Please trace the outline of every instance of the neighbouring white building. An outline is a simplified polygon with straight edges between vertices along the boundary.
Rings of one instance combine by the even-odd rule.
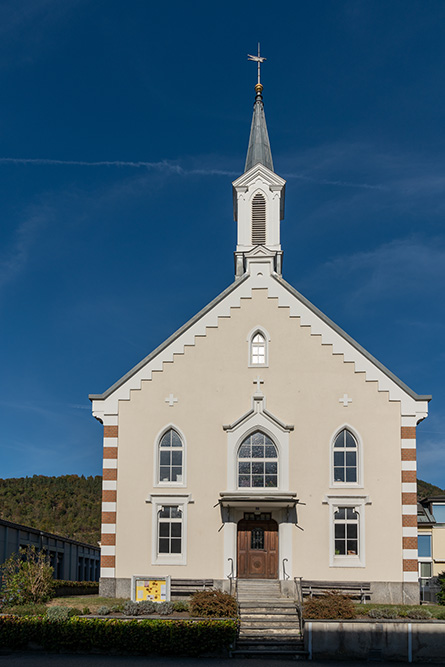
[[[416,496],[416,425],[427,416],[429,396],[417,395],[283,279],[280,227],[284,214],[285,182],[274,170],[264,112],[261,83],[257,87],[245,171],[233,184],[234,213],[238,228],[234,283],[103,394],[92,395],[93,414],[104,426],[101,594],[129,596],[132,575],[169,576],[181,579],[213,579],[218,586],[227,586],[228,577],[281,579],[285,588],[295,576],[313,580],[371,582],[372,601],[418,601],[417,501]]]

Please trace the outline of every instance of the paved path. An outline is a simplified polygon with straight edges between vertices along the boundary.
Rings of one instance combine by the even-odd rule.
[[[364,661],[301,661],[288,660],[250,659],[186,658],[156,657],[128,656],[71,655],[32,653],[13,653],[9,654],[0,654],[0,667],[60,667],[101,667],[192,667],[196,666],[201,667],[268,667],[272,666],[281,667],[295,667],[300,664],[310,667],[364,667]],[[378,661],[378,667],[408,667],[408,663]],[[415,667],[431,667],[432,663],[424,663],[416,662]]]

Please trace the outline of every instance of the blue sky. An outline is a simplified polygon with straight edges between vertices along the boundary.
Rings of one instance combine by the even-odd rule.
[[[265,109],[276,172],[287,179],[286,217],[282,227],[284,277],[415,391],[433,394],[429,418],[418,427],[419,477],[445,487],[445,298],[445,39],[445,4],[440,0],[328,0],[225,3],[129,0],[6,0],[0,4],[0,215],[2,238],[0,249],[1,368],[0,399],[0,477],[101,473],[101,425],[91,417],[88,393],[101,393],[233,281],[234,228],[230,182],[243,172],[257,71],[247,58],[260,39],[266,60],[263,71]]]

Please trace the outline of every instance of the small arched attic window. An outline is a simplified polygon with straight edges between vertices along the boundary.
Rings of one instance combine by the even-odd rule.
[[[269,363],[268,358],[268,345],[269,337],[266,331],[259,327],[250,332],[248,337],[249,353],[249,366],[268,366]]]
[[[262,194],[258,193],[252,198],[252,245],[266,245],[266,202],[265,198]]]

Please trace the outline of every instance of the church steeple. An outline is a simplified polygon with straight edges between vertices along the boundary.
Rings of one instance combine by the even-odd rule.
[[[269,139],[265,117],[262,93],[263,87],[261,83],[257,83],[255,87],[256,93],[249,141],[245,167],[245,173],[254,166],[259,163],[271,170],[274,171],[273,163]]]
[[[273,163],[265,117],[262,93],[263,87],[260,81],[260,65],[265,59],[260,56],[258,48],[258,56],[248,56],[258,63],[258,81],[255,87],[256,94],[244,174],[233,182],[234,218],[238,225],[237,244],[235,255],[235,273],[238,277],[251,270],[252,264],[265,260],[271,271],[281,275],[282,269],[282,253],[280,241],[280,223],[284,216],[285,181],[274,172]]]

